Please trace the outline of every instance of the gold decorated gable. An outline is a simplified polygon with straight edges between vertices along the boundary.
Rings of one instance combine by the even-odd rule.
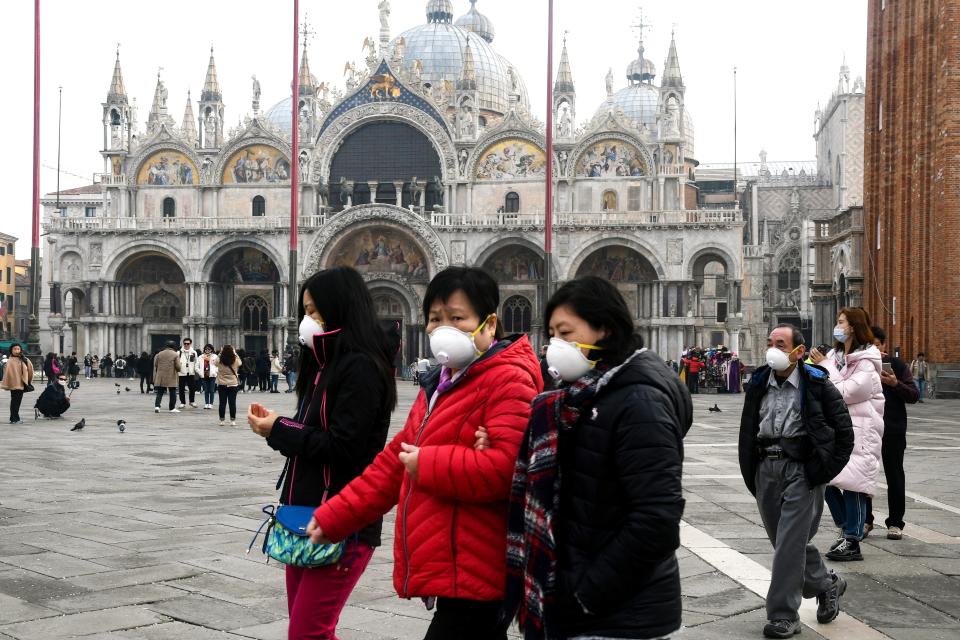
[[[649,171],[641,154],[635,146],[616,139],[609,139],[599,141],[587,148],[577,161],[575,175],[579,177],[598,177],[602,178],[617,177],[641,176],[648,175]]]
[[[195,185],[199,184],[199,177],[197,169],[193,162],[184,154],[178,151],[165,149],[153,153],[141,166],[137,178],[137,185],[166,186],[174,186]]]
[[[258,144],[244,147],[232,154],[225,164],[222,179],[223,184],[249,184],[280,183],[290,181],[290,162],[280,151],[273,147],[266,145]]]
[[[546,170],[546,157],[544,151],[529,141],[517,138],[511,138],[496,142],[485,149],[479,157],[476,167],[475,179],[480,180],[502,180],[541,177],[545,176]]]

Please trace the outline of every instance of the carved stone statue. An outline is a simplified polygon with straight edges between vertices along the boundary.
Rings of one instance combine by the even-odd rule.
[[[324,180],[322,176],[319,179],[317,187],[317,192],[319,204],[323,206],[328,206],[330,193],[329,187],[325,180]]]
[[[209,156],[205,156],[201,164],[200,173],[201,183],[205,184],[209,184],[210,180],[213,162]]]
[[[378,6],[381,30],[389,33],[389,17],[391,12],[389,0],[381,0]]]
[[[573,132],[572,130],[573,126],[571,113],[569,107],[564,106],[561,111],[558,127],[558,134],[562,137],[567,137],[571,136]]]
[[[216,118],[212,112],[204,119],[204,140],[205,146],[209,148],[216,146]]]
[[[606,90],[608,97],[613,96],[613,85],[614,79],[612,67],[608,69],[608,73],[605,78]]]
[[[518,91],[518,81],[516,76],[516,72],[514,71],[513,67],[508,67],[508,74],[510,82],[510,86],[511,94],[516,94]]]
[[[568,154],[566,150],[561,150],[558,155],[560,172],[562,174],[566,172],[566,167],[568,159]]]
[[[434,175],[431,180],[431,184],[433,185],[435,193],[436,193],[437,203],[442,206],[443,204],[443,186],[441,181],[438,176]]]
[[[260,103],[261,89],[260,84],[255,75],[253,75],[252,78],[253,85],[252,88],[252,109],[254,114],[258,114],[260,109]]]
[[[680,133],[678,121],[679,113],[679,108],[675,99],[671,97],[668,102],[664,122],[664,129],[663,134],[666,136],[679,136]]]
[[[465,174],[467,162],[469,156],[469,152],[465,149],[461,149],[458,155],[459,167],[459,175],[464,176]]]

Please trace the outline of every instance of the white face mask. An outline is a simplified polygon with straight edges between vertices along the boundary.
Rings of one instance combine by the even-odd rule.
[[[841,343],[845,343],[848,339],[847,334],[843,328],[838,325],[833,328],[833,336],[835,340]]]
[[[594,345],[587,345],[574,342],[569,342],[555,336],[550,341],[546,356],[548,367],[548,371],[555,379],[559,379],[565,382],[571,382],[585,375],[597,362],[589,360],[582,352],[582,348],[593,350],[600,350]]]
[[[791,362],[789,357],[798,347],[788,353],[774,347],[769,347],[766,353],[766,361],[770,368],[777,372],[782,372],[789,368],[793,363]]]
[[[482,354],[477,348],[475,342],[475,337],[483,328],[489,319],[489,315],[474,332],[468,333],[451,326],[443,326],[439,327],[429,334],[431,350],[440,364],[452,369],[458,370],[464,368]]]
[[[313,340],[314,336],[325,332],[323,324],[318,322],[310,316],[305,315],[302,320],[299,326],[299,340],[300,344],[313,350]]]

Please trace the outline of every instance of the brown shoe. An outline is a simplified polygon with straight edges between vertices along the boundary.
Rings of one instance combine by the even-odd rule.
[[[902,530],[898,527],[890,526],[887,533],[887,539],[894,540],[901,540],[903,536]]]
[[[871,523],[865,523],[864,526],[863,535],[863,539],[866,539],[874,528],[873,524]]]

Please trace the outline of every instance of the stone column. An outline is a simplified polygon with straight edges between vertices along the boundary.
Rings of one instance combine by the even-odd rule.
[[[396,197],[396,206],[402,206],[403,181],[393,181]]]
[[[370,191],[370,202],[372,203],[377,202],[377,195],[378,181],[367,181],[366,185],[367,184]]]
[[[466,214],[472,214],[473,210],[473,183],[468,183],[467,187],[467,191],[466,198],[467,199],[466,206]]]

